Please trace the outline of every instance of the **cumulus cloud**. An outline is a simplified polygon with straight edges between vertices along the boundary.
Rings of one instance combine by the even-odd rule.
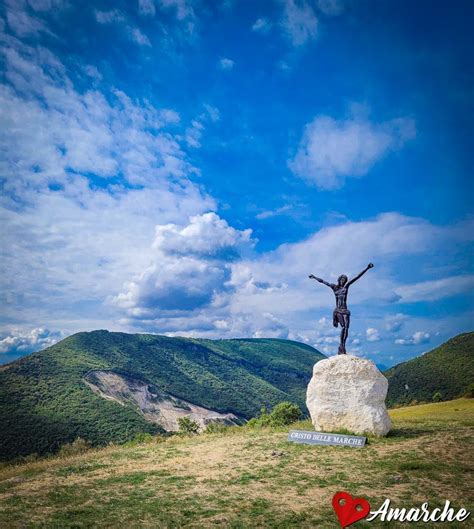
[[[381,340],[380,334],[378,330],[375,328],[370,327],[366,329],[366,337],[367,341],[372,342],[376,342]]]
[[[233,69],[235,63],[234,62],[234,61],[228,58],[221,58],[219,61],[218,65],[220,70],[224,71],[228,71]]]
[[[284,0],[284,13],[281,23],[283,30],[292,44],[295,46],[300,46],[317,37],[318,19],[312,6],[304,0]]]
[[[141,319],[149,319],[166,316],[170,311],[191,311],[212,305],[218,309],[222,305],[224,295],[230,291],[230,262],[240,256],[241,252],[252,245],[251,230],[240,231],[233,228],[224,220],[214,213],[210,212],[205,214],[191,217],[188,224],[184,226],[170,224],[157,226],[153,246],[153,261],[140,275],[126,285],[126,291],[113,298],[112,303],[126,310],[129,317]]]
[[[227,222],[214,213],[210,212],[203,215],[191,217],[188,225],[183,227],[172,224],[157,226],[153,248],[169,254],[180,255],[194,255],[205,257],[229,259],[237,254],[241,248],[251,244],[251,236],[252,230],[248,229],[241,231],[229,226]]]
[[[415,128],[413,120],[406,118],[400,118],[380,123],[372,123],[367,118],[357,117],[345,120],[336,120],[330,116],[320,115],[306,125],[296,155],[288,164],[290,169],[296,176],[300,177],[322,189],[336,189],[342,187],[346,178],[363,176],[381,159],[391,151],[398,150],[409,140],[415,136]]]
[[[52,332],[47,329],[41,328],[35,328],[28,331],[20,330],[14,330],[7,335],[0,338],[0,354],[27,353],[40,350],[50,346],[57,342],[63,337],[61,332]]]
[[[404,338],[399,338],[395,340],[395,344],[400,345],[415,345],[424,344],[430,342],[431,337],[429,333],[420,331],[413,333],[412,336]]]

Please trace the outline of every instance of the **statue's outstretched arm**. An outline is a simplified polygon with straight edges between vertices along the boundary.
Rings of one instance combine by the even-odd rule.
[[[374,267],[373,263],[369,263],[367,267],[352,279],[347,283],[347,287],[348,287],[363,276],[368,270]]]
[[[317,277],[312,274],[308,276],[310,277],[308,278],[313,279],[333,289],[334,285],[322,279]]]

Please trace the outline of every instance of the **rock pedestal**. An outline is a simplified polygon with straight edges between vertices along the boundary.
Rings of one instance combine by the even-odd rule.
[[[313,370],[313,376],[308,386],[306,403],[314,426],[317,431],[323,431],[327,432],[345,430],[355,434],[368,434],[380,436],[385,436],[391,428],[391,422],[385,406],[385,400],[388,388],[388,382],[372,361],[351,355],[338,355],[320,361],[315,364]]]

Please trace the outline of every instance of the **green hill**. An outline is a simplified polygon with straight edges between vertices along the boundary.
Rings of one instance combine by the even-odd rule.
[[[305,391],[312,373],[312,365],[325,356],[311,347],[294,341],[271,339],[255,339],[211,340],[176,338],[155,335],[115,333],[102,330],[75,334],[40,352],[28,356],[0,368],[0,454],[3,459],[34,453],[42,454],[55,451],[62,445],[80,436],[95,445],[129,440],[139,432],[158,433],[164,431],[159,425],[148,421],[133,403],[121,404],[95,394],[83,379],[96,370],[106,370],[144,382],[179,399],[223,413],[231,413],[245,419],[255,415],[262,406],[271,406],[283,400],[294,401],[304,410]]]
[[[439,392],[442,400],[449,400],[461,396],[474,381],[474,332],[459,335],[449,340],[437,348],[414,359],[397,365],[384,373],[389,381],[389,387],[387,401],[388,406],[408,404],[415,400],[421,402],[431,401],[434,395]]]

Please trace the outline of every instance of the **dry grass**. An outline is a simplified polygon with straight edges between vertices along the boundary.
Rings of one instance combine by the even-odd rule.
[[[393,410],[394,434],[385,439],[371,439],[365,449],[297,445],[286,442],[286,430],[251,430],[234,428],[228,433],[169,439],[164,442],[93,450],[81,455],[49,459],[17,466],[5,466],[0,469],[0,527],[236,527],[336,527],[330,499],[338,489],[366,497],[376,507],[388,496],[394,505],[411,507],[425,501],[441,505],[447,498],[457,506],[473,507],[472,480],[473,459],[471,441],[474,422],[474,401],[461,400],[447,403]],[[369,527],[368,522],[358,522],[357,527]],[[303,422],[299,427],[308,428]]]

